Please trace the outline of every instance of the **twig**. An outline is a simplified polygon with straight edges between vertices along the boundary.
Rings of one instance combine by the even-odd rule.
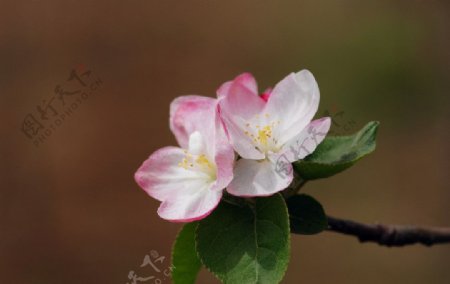
[[[450,228],[423,227],[399,225],[388,225],[378,224],[370,225],[357,222],[328,216],[329,231],[350,235],[357,237],[360,242],[374,242],[388,247],[395,246],[403,246],[418,243],[427,246],[431,246],[435,244],[450,243]]]

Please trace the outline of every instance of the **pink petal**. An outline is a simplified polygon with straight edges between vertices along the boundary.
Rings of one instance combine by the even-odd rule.
[[[135,175],[135,179],[142,189],[155,199],[162,201],[161,205],[158,212],[161,217],[167,220],[185,222],[200,219],[209,214],[217,205],[220,200],[223,191],[216,188],[216,181],[212,181],[205,173],[184,168],[179,166],[179,164],[185,156],[184,150],[176,147],[166,147],[157,151],[150,156],[137,171]],[[227,185],[222,180],[221,189]],[[225,165],[232,168],[232,165]]]
[[[276,156],[274,161],[264,160],[259,161],[243,159],[238,160],[235,167],[233,180],[226,190],[233,195],[246,197],[257,196],[270,196],[288,187],[293,178],[292,167],[290,163],[284,164],[282,169],[278,168],[276,162]]]
[[[270,96],[271,96],[272,90],[272,88],[269,88],[265,90],[260,96],[266,103],[268,101]]]
[[[219,99],[220,115],[229,137],[230,141],[234,148],[242,157],[252,159],[260,159],[264,158],[264,154],[255,149],[251,137],[245,134],[246,129],[245,128],[246,121],[252,118],[263,110],[265,103],[258,95],[239,82],[243,80],[243,79],[239,77],[227,87],[229,89],[226,95],[223,94]],[[251,81],[248,77],[247,80]],[[240,76],[247,77],[242,75]]]
[[[217,96],[220,98],[228,95],[230,91],[231,86],[234,85],[239,85],[247,89],[247,91],[256,95],[258,94],[258,90],[256,81],[252,74],[248,73],[243,73],[235,78],[234,80],[224,83],[217,91]]]
[[[212,190],[221,190],[228,186],[231,181],[232,181],[233,177],[233,171],[235,159],[235,154],[233,148],[226,139],[222,140],[223,141],[216,144],[215,155],[215,161],[217,169],[216,176],[216,182],[212,188]]]
[[[170,128],[174,134],[180,146],[185,149],[188,149],[189,135],[198,130],[202,135],[204,137],[211,137],[211,133],[214,132],[217,101],[212,98],[200,96],[181,96],[172,101],[170,108]]]
[[[206,217],[216,208],[220,201],[222,196],[223,191],[214,191],[209,188],[202,188],[186,198],[176,198],[169,200],[163,202],[158,209],[158,215],[162,218],[174,222],[190,222],[200,220]]]
[[[297,73],[292,73],[286,77],[275,86],[267,103],[266,112],[280,121],[280,124],[277,128],[279,143],[284,144],[303,129],[312,119],[318,108],[320,97],[319,89],[313,75],[307,70],[303,70]]]
[[[302,131],[283,146],[282,152],[284,157],[290,162],[293,162],[302,159],[313,152],[319,144],[323,141],[327,134],[330,128],[331,120],[329,117],[324,117],[313,121]]]
[[[179,164],[185,156],[185,153],[183,149],[176,147],[164,147],[153,153],[142,165],[135,174],[135,179],[142,189],[155,199],[162,201],[172,198],[175,196],[188,195],[196,190],[196,188],[203,186],[204,181],[207,177],[204,173],[185,169],[179,166]]]

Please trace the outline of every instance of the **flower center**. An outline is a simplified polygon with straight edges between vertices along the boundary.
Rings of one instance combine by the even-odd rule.
[[[178,163],[178,166],[186,170],[192,170],[197,172],[201,172],[205,174],[210,178],[215,180],[216,176],[216,168],[214,164],[209,160],[205,154],[196,155],[192,154],[185,150],[185,156],[182,160],[182,161]]]
[[[204,167],[209,168],[207,169],[212,169],[213,167],[209,160],[208,160],[204,154],[202,154],[196,159],[196,163],[201,166]]]
[[[258,136],[257,138],[262,145],[266,147],[267,147],[268,143],[268,139],[271,138],[272,134],[272,127],[268,125],[267,125],[262,128],[262,129],[258,131]]]
[[[186,170],[191,170],[204,175],[209,180],[216,180],[216,167],[215,163],[211,162],[205,154],[206,148],[202,138],[199,132],[195,132],[190,135],[189,140],[189,150],[184,150],[185,156],[178,164],[178,166]]]
[[[245,129],[244,134],[251,138],[256,148],[261,152],[266,153],[269,151],[275,152],[278,151],[277,144],[277,140],[274,136],[274,131],[277,125],[281,123],[279,120],[269,120],[270,114],[267,113],[262,116],[256,115],[252,120],[245,122]]]

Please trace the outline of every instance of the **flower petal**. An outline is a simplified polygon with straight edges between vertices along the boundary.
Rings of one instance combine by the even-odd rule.
[[[213,185],[212,190],[221,190],[227,187],[233,178],[233,171],[235,159],[235,154],[233,148],[225,138],[221,143],[219,139],[219,141],[216,145],[215,154],[215,161],[217,170],[216,175],[216,183]]]
[[[220,98],[228,95],[233,84],[237,84],[242,86],[244,87],[251,93],[258,95],[258,90],[256,81],[252,74],[248,73],[243,73],[235,78],[234,80],[226,82],[217,90],[217,94],[218,98]]]
[[[286,167],[284,172],[277,169],[275,162],[267,160],[256,161],[254,160],[241,159],[237,161],[234,172],[234,178],[226,190],[231,194],[237,196],[249,197],[254,196],[267,196],[272,195],[288,187],[292,180],[293,176],[292,169],[292,165],[288,163],[284,165]]]
[[[192,194],[185,198],[176,198],[169,200],[163,202],[158,209],[158,213],[161,218],[174,222],[190,222],[202,219],[206,217],[216,208],[220,201],[223,193],[222,191],[214,191],[207,187],[205,187]]]
[[[268,88],[259,96],[266,102],[268,101],[270,96],[271,96],[272,90],[272,88]]]
[[[331,120],[329,117],[324,117],[313,121],[302,131],[285,144],[282,149],[282,154],[289,162],[293,162],[302,159],[313,152],[316,148],[323,140],[326,136],[330,128]]]
[[[211,212],[217,205],[220,200],[222,194],[221,190],[213,190],[216,186],[217,182],[213,180],[203,172],[184,168],[178,165],[185,156],[184,150],[177,147],[166,147],[157,151],[148,158],[138,170],[135,175],[135,180],[141,187],[145,191],[154,198],[163,202],[157,212],[162,218],[173,221],[186,222],[203,218]],[[221,189],[227,185],[222,180]]]
[[[182,168],[179,164],[185,157],[185,153],[183,149],[176,147],[164,147],[153,153],[142,165],[135,174],[135,179],[142,189],[155,199],[162,201],[174,198],[174,196],[183,196],[191,194],[196,191],[197,188],[203,187],[206,182],[210,177],[203,172]]]
[[[241,83],[243,79],[238,76],[228,88],[228,93],[219,97],[220,115],[227,131],[230,141],[234,148],[242,157],[252,159],[260,159],[264,158],[264,154],[254,148],[255,147],[251,137],[245,134],[246,131],[245,126],[246,122],[262,112],[265,105],[265,103],[258,95]],[[247,85],[251,85],[248,81]],[[247,80],[251,81],[248,77]]]
[[[217,100],[212,98],[200,96],[181,96],[172,101],[170,108],[170,128],[174,134],[179,144],[182,148],[187,149],[189,141],[189,136],[196,131],[199,131],[202,135],[202,137],[211,137],[215,127],[215,118],[214,120],[217,104]]]
[[[286,77],[275,86],[267,103],[266,111],[279,120],[280,124],[277,129],[278,144],[284,144],[303,129],[310,122],[317,111],[319,103],[320,97],[319,89],[314,77],[308,70],[303,70],[297,73],[292,73]]]

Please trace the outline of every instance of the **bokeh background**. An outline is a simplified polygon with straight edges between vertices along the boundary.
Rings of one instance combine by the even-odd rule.
[[[314,73],[321,89],[320,116],[327,112],[335,115],[334,133],[343,134],[355,131],[371,120],[381,121],[377,150],[348,171],[329,179],[309,183],[304,190],[320,200],[329,214],[361,221],[444,226],[450,226],[449,156],[450,6],[448,1],[315,1],[271,1],[267,0],[223,1],[212,0],[72,1],[11,1],[0,1],[0,183],[0,283],[127,283],[129,271],[134,270],[139,276],[158,275],[149,267],[140,267],[144,257],[152,252],[166,257],[161,268],[169,267],[171,245],[181,225],[160,220],[156,213],[158,202],[147,196],[134,182],[133,174],[145,158],[157,148],[176,143],[168,127],[168,106],[175,97],[186,94],[214,96],[219,84],[249,70],[257,77],[261,89],[274,85],[290,72],[306,68]],[[292,236],[292,258],[284,283],[450,283],[450,246],[439,246],[428,248],[418,246],[390,249],[371,244],[360,244],[353,238],[332,233],[323,233],[316,236]],[[55,97],[55,86],[60,85],[74,91],[75,81],[67,81],[72,69],[82,73],[91,70],[90,79],[101,78],[102,85],[80,104],[38,147],[21,130],[27,114],[38,116],[37,107]],[[202,270],[198,283],[219,283],[207,272]],[[64,113],[57,97],[53,102],[57,112]]]

